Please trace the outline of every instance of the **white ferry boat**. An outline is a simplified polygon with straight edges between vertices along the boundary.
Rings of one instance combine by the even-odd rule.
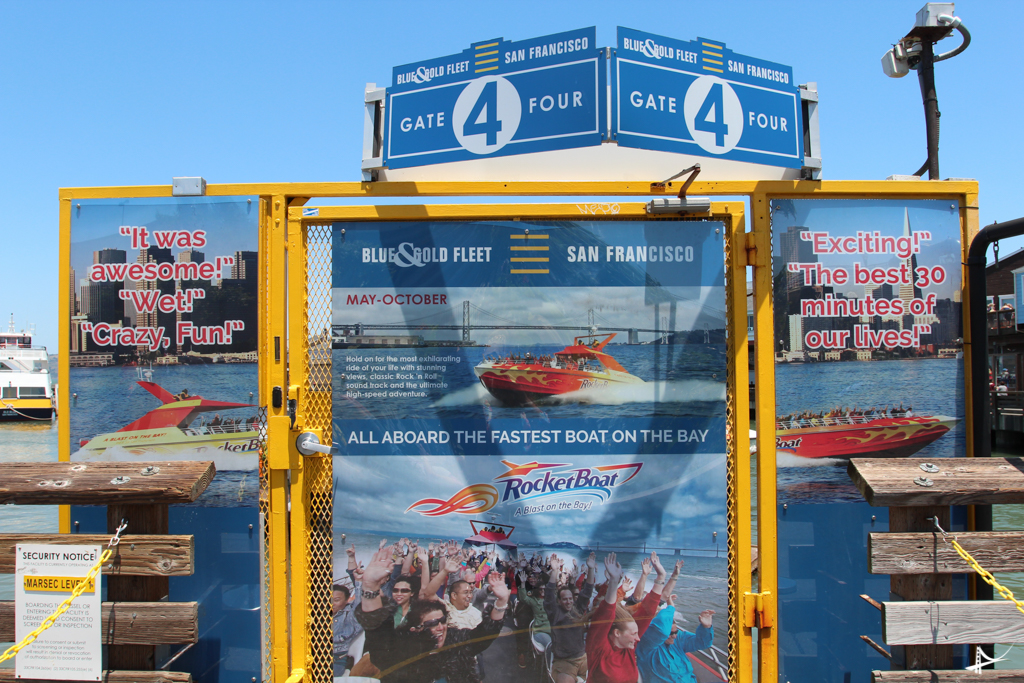
[[[12,314],[7,332],[0,332],[0,420],[50,420],[54,412],[54,402],[46,347],[32,345],[31,332],[16,332]]]

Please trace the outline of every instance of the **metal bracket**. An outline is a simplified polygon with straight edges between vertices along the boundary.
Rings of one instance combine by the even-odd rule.
[[[771,605],[771,594],[768,590],[760,593],[744,592],[742,601],[743,613],[743,626],[749,628],[770,628],[774,626],[774,619],[771,609],[765,606]]]
[[[363,181],[372,182],[376,180],[377,172],[384,167],[382,146],[385,108],[386,104],[386,89],[382,87],[377,87],[375,83],[367,83],[364,95],[364,121],[363,150],[361,166]]]
[[[665,180],[658,183],[652,183],[651,188],[652,191],[664,191],[669,182],[687,173],[691,174],[683,184],[678,194],[678,199],[685,199],[686,192],[702,169],[699,163],[695,164],[681,171],[675,175]]]
[[[744,235],[745,242],[744,246],[746,253],[746,265],[751,267],[766,266],[764,259],[758,260],[759,255],[757,233],[753,232],[746,232]]]
[[[817,110],[819,101],[816,81],[799,85],[803,123],[804,139],[804,158],[801,170],[801,178],[805,180],[820,180],[822,166],[820,146],[820,134],[818,114]]]

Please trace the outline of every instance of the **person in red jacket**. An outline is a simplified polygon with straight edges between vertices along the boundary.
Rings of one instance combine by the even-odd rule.
[[[634,647],[646,631],[657,611],[666,582],[666,573],[655,554],[651,552],[651,561],[657,573],[657,579],[633,615],[617,604],[617,589],[623,577],[622,567],[617,563],[615,553],[609,553],[604,560],[608,589],[593,614],[586,641],[586,651],[589,670],[588,683],[637,683],[639,676],[636,655]]]

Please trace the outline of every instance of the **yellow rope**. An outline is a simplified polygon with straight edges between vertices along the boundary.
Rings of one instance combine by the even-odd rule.
[[[40,634],[52,626],[60,616],[64,614],[70,607],[72,602],[85,591],[89,583],[101,569],[103,564],[109,559],[113,551],[109,547],[103,551],[98,562],[91,568],[87,574],[74,588],[70,596],[60,604],[54,613],[49,616],[35,629],[31,632],[20,642],[7,649],[0,657],[0,662],[13,658],[16,654],[36,640]]]
[[[1018,600],[1010,590],[999,583],[992,574],[981,566],[957,541],[955,537],[950,540],[947,534],[939,525],[937,518],[933,520],[936,527],[942,534],[943,540],[952,546],[963,560],[987,583],[997,590],[1003,598],[1014,603],[1019,611],[1024,613],[1024,602]]]

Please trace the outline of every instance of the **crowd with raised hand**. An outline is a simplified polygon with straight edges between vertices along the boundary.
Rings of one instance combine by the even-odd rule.
[[[694,681],[686,653],[710,647],[713,638],[712,611],[701,612],[696,634],[679,630],[675,595],[671,594],[684,562],[678,561],[669,575],[655,553],[644,559],[635,584],[625,575],[614,552],[602,558],[604,582],[598,586],[599,560],[593,551],[581,567],[577,561],[537,552],[501,558],[497,552],[465,548],[452,540],[421,545],[404,538],[390,545],[383,539],[365,566],[357,560],[355,545],[347,547],[349,582],[336,581],[333,594],[335,675],[371,676],[387,683],[480,683],[486,679],[478,656],[493,644],[504,627],[515,634],[518,667],[525,668],[532,647],[551,648],[551,677],[555,683],[636,683],[641,672],[645,681]],[[348,655],[354,641],[365,631],[364,654],[358,662]],[[535,680],[536,670],[522,672],[520,680]],[[652,571],[656,576],[648,591],[647,586]]]

